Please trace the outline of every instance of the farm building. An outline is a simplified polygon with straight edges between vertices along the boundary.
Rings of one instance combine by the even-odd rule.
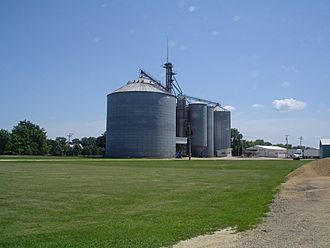
[[[320,142],[320,158],[323,158],[330,157],[330,139],[321,139]]]
[[[245,155],[251,157],[264,157],[281,158],[285,158],[287,154],[287,150],[288,149],[277,146],[271,146],[255,145],[257,146],[250,147],[245,150]]]

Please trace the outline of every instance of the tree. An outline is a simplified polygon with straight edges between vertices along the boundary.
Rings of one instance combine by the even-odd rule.
[[[232,154],[235,156],[240,156],[242,153],[242,140],[243,136],[236,128],[232,128],[231,131],[231,142]]]
[[[101,136],[97,137],[96,141],[96,145],[100,148],[101,153],[104,157],[105,153],[106,143],[106,132],[104,132]]]
[[[73,144],[80,144],[81,142],[78,138],[74,138],[71,142]]]
[[[54,151],[55,152],[51,155],[58,156],[63,156],[67,154],[67,142],[65,137],[56,137],[55,141],[56,143]]]
[[[50,155],[54,155],[55,153],[55,151],[57,143],[55,140],[49,139],[47,141],[48,150],[48,154]]]
[[[106,147],[106,132],[105,132],[100,135],[102,136],[97,137],[96,141],[96,145],[99,147],[104,148]]]
[[[8,146],[10,139],[10,134],[7,130],[1,129],[0,130],[0,155],[4,154],[6,150],[8,147]]]
[[[81,145],[79,144],[74,144],[73,148],[72,149],[73,156],[77,156],[81,155],[82,151]]]
[[[289,145],[283,144],[276,144],[276,146],[283,147],[283,148],[292,149],[292,144],[287,144]]]
[[[81,139],[81,144],[83,147],[82,154],[85,155],[102,155],[102,150],[101,148],[97,146],[97,138],[93,137],[85,137]]]
[[[46,133],[44,129],[39,127],[38,125],[34,124],[30,121],[24,120],[19,123],[13,128],[11,136],[11,149],[15,154],[24,155],[43,155],[47,153],[47,144]]]

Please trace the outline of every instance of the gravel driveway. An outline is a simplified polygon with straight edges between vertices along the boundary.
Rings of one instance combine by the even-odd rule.
[[[236,248],[240,247],[255,248],[261,247],[278,248],[313,247],[326,248],[330,247],[330,159],[323,159],[308,164],[291,173],[287,182],[283,184],[281,190],[270,207],[271,210],[263,222],[254,229],[241,233],[236,234],[229,230],[223,230],[211,235],[202,236],[178,243],[174,248],[207,248]]]

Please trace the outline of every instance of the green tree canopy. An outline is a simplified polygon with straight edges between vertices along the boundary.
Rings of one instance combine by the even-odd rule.
[[[58,156],[62,156],[66,155],[68,150],[67,141],[65,137],[56,137],[54,144],[53,153],[52,151],[51,155]]]
[[[240,156],[242,152],[242,140],[243,136],[239,131],[238,129],[234,128],[232,128],[231,131],[231,142],[232,154],[235,156]]]
[[[105,132],[100,135],[102,136],[97,137],[96,142],[97,146],[102,147],[100,148],[105,148],[106,146],[106,132]]]
[[[81,144],[83,147],[82,151],[82,155],[102,155],[102,150],[97,144],[97,138],[93,137],[83,137],[81,140]]]
[[[15,153],[21,155],[43,155],[47,153],[47,144],[46,131],[30,121],[24,120],[19,123],[18,125],[13,128],[11,136],[11,150]]]
[[[10,134],[7,130],[1,129],[0,130],[0,155],[4,154],[4,153],[8,147],[8,146],[10,139]]]

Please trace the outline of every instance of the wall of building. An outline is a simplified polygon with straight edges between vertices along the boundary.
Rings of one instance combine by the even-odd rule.
[[[280,158],[285,158],[287,153],[286,150],[280,150],[268,149],[256,147],[247,148],[245,152],[247,156],[256,157],[263,157]]]
[[[176,135],[176,101],[175,97],[170,95],[156,92],[121,92],[108,94],[107,119],[107,126],[106,157],[175,157]]]
[[[330,145],[320,145],[320,158],[323,158],[330,157]]]

